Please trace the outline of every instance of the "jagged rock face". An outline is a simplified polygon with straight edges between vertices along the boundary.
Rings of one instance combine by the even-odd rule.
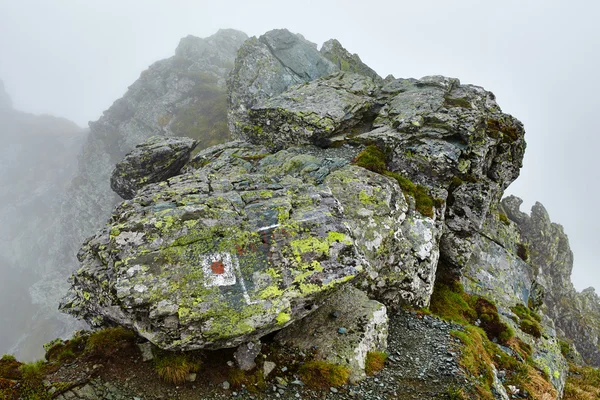
[[[389,150],[390,170],[400,171],[416,182],[424,184],[436,190],[439,197],[447,199],[445,222],[445,231],[440,243],[441,256],[445,263],[458,270],[469,260],[473,245],[471,237],[481,227],[491,206],[499,201],[504,189],[519,175],[525,148],[524,131],[521,123],[510,115],[504,114],[496,103],[494,95],[477,86],[463,85],[456,79],[434,76],[420,79],[397,79],[384,86],[380,95],[383,105],[373,124],[374,131],[358,136],[365,140],[374,140]]]
[[[231,30],[221,30],[214,35],[205,39],[189,36],[181,41],[174,57],[156,62],[140,75],[139,79],[130,86],[124,96],[113,104],[98,121],[90,123],[90,132],[83,147],[79,152],[77,171],[64,193],[57,201],[62,203],[60,209],[53,214],[53,220],[46,225],[53,229],[39,230],[33,234],[41,247],[28,265],[34,266],[44,278],[35,284],[30,290],[35,300],[47,308],[44,313],[38,314],[37,321],[42,321],[48,315],[55,317],[59,314],[56,309],[60,299],[67,289],[65,279],[76,267],[78,263],[75,256],[83,240],[102,226],[119,200],[118,196],[110,190],[109,179],[115,164],[138,144],[153,136],[185,136],[192,137],[200,142],[200,147],[206,147],[229,140],[226,121],[226,78],[233,65],[237,50],[248,37],[243,33]],[[67,334],[62,330],[58,330],[53,326],[42,327],[43,334],[52,337]],[[61,328],[68,330],[73,328],[62,324]]]
[[[4,84],[1,79],[0,82],[0,111],[3,110],[10,110],[13,108],[12,104],[12,100],[8,94],[5,90]]]
[[[261,101],[282,93],[292,86],[297,84],[311,81],[319,77],[326,76],[340,69],[319,52],[316,45],[305,40],[301,35],[294,34],[284,29],[270,31],[258,38],[250,38],[239,50],[235,65],[228,82],[229,96],[229,109],[228,114],[229,128],[234,138],[245,139],[254,132],[253,126],[248,120],[248,111]]]
[[[156,136],[140,144],[121,161],[116,166],[111,176],[111,188],[124,199],[132,199],[139,189],[149,184],[163,181],[178,174],[182,168],[189,160],[192,152],[198,143],[192,138],[163,138]]]
[[[163,349],[184,349],[231,347],[258,338],[314,311],[313,304],[343,283],[358,276],[396,302],[407,299],[416,304],[426,305],[430,296],[435,272],[435,223],[410,211],[399,186],[394,180],[348,164],[354,153],[345,149],[292,148],[269,155],[265,148],[241,142],[233,142],[205,150],[193,159],[183,174],[160,183],[146,186],[132,200],[123,202],[115,211],[107,227],[86,242],[79,254],[82,266],[73,277],[72,290],[61,307],[65,311],[84,319],[95,326],[116,323],[133,328]]]
[[[346,366],[351,370],[350,381],[355,383],[365,378],[365,363],[368,352],[374,351],[383,352],[387,351],[388,321],[386,306],[376,301],[370,300],[366,294],[350,286],[342,288],[332,296],[314,313],[282,330],[276,335],[275,339],[287,348],[293,347],[308,353],[318,348],[317,357],[333,364]]]
[[[281,94],[259,102],[249,110],[250,127],[246,136],[249,140],[275,148],[280,148],[300,143],[323,145],[335,135],[337,142],[347,137],[368,143],[376,143],[387,152],[387,168],[432,189],[436,196],[446,200],[445,229],[440,245],[445,263],[456,269],[463,267],[469,259],[473,246],[472,235],[480,229],[491,206],[498,202],[505,188],[518,176],[525,148],[523,127],[519,121],[501,111],[493,94],[477,86],[463,85],[456,79],[434,76],[421,79],[397,79],[378,88],[371,79],[352,73],[340,73],[294,87]]]
[[[370,115],[374,113],[376,86],[370,78],[352,73],[339,73],[305,84],[296,86],[283,93],[261,102],[249,110],[249,119],[253,129],[246,133],[246,139],[252,142],[265,144],[271,148],[279,149],[300,144],[320,144],[327,143],[327,139],[336,135],[353,132],[365,126],[369,127]]]
[[[541,301],[539,291],[541,286],[536,280],[535,267],[528,263],[529,259],[523,245],[519,227],[507,218],[505,208],[501,206],[490,211],[480,231],[473,236],[474,248],[470,259],[462,270],[461,282],[468,293],[479,295],[494,302],[497,306],[501,320],[512,328],[518,338],[532,346],[533,351],[532,359],[539,369],[547,372],[550,380],[558,393],[563,393],[568,372],[568,365],[561,353],[561,349],[556,337],[554,322],[546,316],[542,320],[544,335],[537,339],[521,330],[516,322],[520,318],[510,309],[518,305],[531,306]],[[508,203],[513,202],[509,197]]]
[[[519,210],[522,200],[514,196],[510,196],[502,201],[502,205],[510,219],[518,225],[521,235],[521,241],[529,247],[530,261],[535,278],[544,289],[545,295],[542,310],[555,321],[559,336],[572,341],[584,360],[591,365],[600,366],[600,352],[598,348],[600,337],[600,301],[592,289],[578,293],[571,282],[571,274],[573,266],[573,255],[570,249],[568,238],[562,226],[552,222],[547,212],[541,203],[536,203],[532,208],[530,216]]]
[[[379,84],[383,82],[382,78],[372,69],[368,65],[364,64],[358,55],[349,53],[341,44],[337,39],[331,39],[323,44],[320,50],[320,53],[336,65],[340,71],[357,73],[370,78],[375,82]]]

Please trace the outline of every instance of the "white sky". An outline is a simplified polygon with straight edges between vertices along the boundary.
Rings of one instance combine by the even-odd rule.
[[[476,84],[494,92],[501,107],[518,118],[526,125],[528,148],[521,176],[508,191],[525,199],[525,212],[536,200],[544,203],[554,221],[564,225],[575,254],[574,282],[579,290],[592,285],[600,289],[600,269],[596,268],[596,249],[600,249],[600,215],[593,211],[598,193],[596,156],[600,143],[596,130],[596,114],[600,113],[600,80],[595,76],[600,70],[600,1],[506,0],[493,2],[478,0],[345,1],[307,0],[293,2],[261,0],[231,1],[137,0],[0,0],[0,75],[17,108],[34,113],[47,113],[68,118],[83,126],[99,117],[152,62],[172,55],[181,37],[191,34],[202,37],[209,36],[221,28],[235,28],[254,36],[274,28],[286,28],[320,44],[335,37],[349,50],[356,53],[382,76],[411,77],[439,74],[459,78],[464,83]]]

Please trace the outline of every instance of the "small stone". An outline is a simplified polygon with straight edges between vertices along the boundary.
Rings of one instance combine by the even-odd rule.
[[[142,361],[146,362],[149,361],[153,360],[154,357],[152,351],[152,344],[149,342],[145,342],[147,343],[142,343],[137,345],[141,353],[142,357]]]
[[[289,369],[288,368],[284,366],[284,367],[281,368],[282,373],[283,372],[285,372]]]
[[[338,389],[337,389],[334,387],[330,387],[330,391],[333,393],[338,393]]]
[[[340,312],[336,310],[337,311],[332,312],[331,315],[332,317],[336,319],[339,318],[340,314]]]
[[[191,373],[186,377],[186,381],[191,382],[195,382],[196,378],[197,378],[197,374],[195,373]]]
[[[225,390],[229,390],[230,388],[230,383],[228,381],[224,381],[222,384],[222,388]]]
[[[263,375],[265,378],[273,371],[276,366],[277,365],[273,362],[269,361],[265,361],[263,365]]]
[[[341,334],[347,334],[347,329],[343,327],[339,327],[341,328],[338,328],[338,333]]]

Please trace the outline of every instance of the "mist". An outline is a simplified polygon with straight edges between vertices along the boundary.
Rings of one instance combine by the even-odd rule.
[[[3,111],[0,136],[7,144],[28,132],[30,137],[0,151],[0,214],[3,218],[0,239],[25,234],[20,243],[27,243],[26,231],[53,228],[39,221],[32,228],[30,216],[54,213],[62,206],[53,202],[85,160],[81,152],[88,122],[97,120],[153,62],[172,56],[182,36],[208,37],[221,28],[234,28],[253,36],[275,28],[287,28],[318,44],[336,37],[351,53],[356,53],[381,76],[416,77],[440,74],[483,87],[494,92],[502,109],[524,122],[528,147],[520,177],[506,192],[524,198],[523,211],[527,212],[536,201],[543,203],[553,220],[565,226],[575,258],[573,281],[578,290],[593,286],[600,289],[600,269],[596,268],[595,250],[600,246],[600,237],[596,232],[600,217],[592,212],[592,201],[600,192],[596,186],[596,153],[600,143],[595,121],[600,83],[595,75],[600,69],[600,31],[597,27],[600,4],[588,1],[508,1],[493,3],[477,1],[380,1],[362,2],[307,1],[300,3],[273,1],[113,1],[18,1],[0,0],[0,77],[12,102],[10,117]],[[21,254],[49,251],[37,242],[25,250],[0,254],[1,301],[22,304],[32,302],[38,290],[54,290],[33,285],[51,266],[34,266]],[[0,353],[14,347],[26,324],[9,331],[0,329]],[[33,317],[41,306],[26,305],[19,309]],[[40,114],[63,118],[35,117]]]

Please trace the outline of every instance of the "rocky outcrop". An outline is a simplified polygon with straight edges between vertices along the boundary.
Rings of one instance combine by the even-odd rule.
[[[516,306],[536,308],[548,299],[539,293],[546,293],[538,282],[539,276],[536,272],[535,264],[530,260],[526,245],[521,237],[521,232],[518,225],[510,221],[502,206],[491,210],[480,230],[473,236],[474,248],[471,257],[462,271],[461,280],[467,292],[481,296],[494,302],[498,309],[501,320],[510,327],[517,337],[532,348],[532,360],[540,371],[545,371],[558,394],[563,394],[568,373],[568,365],[562,354],[553,319],[544,316],[540,322],[543,333],[534,335],[529,331],[521,330],[520,317],[514,310]],[[513,203],[512,197],[502,203]]]
[[[269,155],[265,148],[241,142],[232,142],[202,151],[191,161],[186,173],[157,184],[146,185],[131,201],[123,202],[115,211],[107,227],[86,242],[79,255],[82,266],[73,277],[73,287],[61,308],[95,326],[116,323],[132,328],[163,349],[187,349],[231,347],[259,338],[313,312],[320,300],[341,284],[368,272],[363,278],[393,304],[401,300],[426,305],[433,280],[423,289],[419,274],[420,262],[434,256],[432,227],[410,210],[396,181],[348,163],[354,153],[348,151],[292,148]],[[388,268],[385,260],[406,260],[398,280]],[[423,274],[431,280],[435,272],[430,270]],[[380,234],[382,220],[387,228]],[[386,254],[378,254],[377,249],[386,249]]]
[[[573,343],[586,363],[600,367],[600,352],[598,348],[600,337],[600,300],[593,289],[587,289],[578,293],[571,282],[571,274],[573,266],[573,254],[570,248],[568,238],[562,226],[552,222],[547,211],[542,204],[536,203],[532,208],[530,216],[520,211],[522,200],[514,196],[510,196],[502,201],[502,205],[508,216],[518,226],[521,236],[521,240],[528,256],[533,276],[544,292],[543,310],[555,323],[559,337]]]
[[[363,62],[357,54],[352,54],[345,49],[337,39],[331,39],[324,43],[319,52],[338,67],[340,71],[357,73],[370,78],[379,85],[383,82],[382,78],[371,68]]]
[[[361,75],[342,72],[301,85],[296,86],[285,92],[264,101],[251,108],[249,112],[249,122],[253,128],[244,135],[250,142],[266,144],[271,148],[279,149],[300,144],[325,144],[333,136],[352,132],[359,133],[361,129],[370,128],[369,122],[374,118],[376,86],[371,79]]]
[[[281,330],[276,336],[275,340],[279,342],[286,348],[295,348],[306,352],[310,352],[316,349],[318,358],[333,364],[346,366],[350,371],[350,381],[354,383],[365,378],[365,366],[368,352],[383,352],[387,351],[388,320],[386,308],[383,304],[368,298],[366,294],[350,286],[346,286],[327,299],[326,303],[315,312],[303,319]]]
[[[139,189],[149,184],[163,181],[178,174],[184,165],[189,161],[191,153],[198,144],[193,138],[163,138],[156,136],[137,146],[134,150],[125,156],[116,166],[110,178],[111,188],[124,199],[132,199]]]
[[[426,185],[433,189],[437,196],[447,200],[446,205],[444,234],[440,242],[441,259],[451,269],[460,270],[469,259],[473,246],[472,236],[481,227],[491,207],[500,200],[504,189],[518,176],[525,148],[523,127],[518,120],[501,112],[493,94],[477,86],[463,85],[456,79],[435,76],[420,79],[397,79],[381,88],[381,97],[386,100],[373,123],[374,130],[359,136],[362,140],[376,141],[389,152],[389,170],[400,172],[415,182]]]
[[[285,29],[271,30],[258,38],[254,37],[245,42],[240,49],[228,83],[229,91],[229,109],[228,114],[229,128],[234,138],[245,139],[254,132],[253,126],[248,120],[248,111],[262,101],[282,93],[292,86],[298,84],[311,81],[319,77],[326,76],[340,69],[317,51],[317,45],[307,41],[300,35],[292,33]]]

